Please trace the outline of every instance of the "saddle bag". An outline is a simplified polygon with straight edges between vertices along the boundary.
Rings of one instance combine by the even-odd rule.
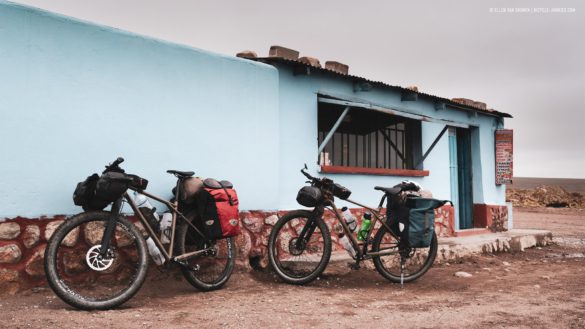
[[[219,181],[209,178],[204,180],[203,185],[203,189],[197,194],[199,202],[198,207],[199,213],[202,223],[203,231],[208,239],[220,239],[239,235],[241,230],[239,216],[239,203],[236,191],[233,188],[233,184],[227,181]]]
[[[180,196],[181,202],[187,204],[191,204],[195,202],[197,196],[203,189],[203,182],[200,178],[196,177],[190,177],[183,180],[180,186],[181,191]]]

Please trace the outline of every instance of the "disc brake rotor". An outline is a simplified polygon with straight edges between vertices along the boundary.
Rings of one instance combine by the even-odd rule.
[[[296,246],[296,241],[297,243],[298,238],[294,238],[289,241],[289,251],[291,255],[297,256],[303,253],[303,250],[298,250]]]
[[[100,255],[101,249],[101,245],[97,244],[89,249],[86,255],[86,262],[89,267],[93,270],[98,271],[103,271],[109,268],[113,264],[114,258],[111,249],[109,249],[105,258]]]

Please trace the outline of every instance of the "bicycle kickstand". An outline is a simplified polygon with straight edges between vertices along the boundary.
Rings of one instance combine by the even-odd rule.
[[[403,286],[404,280],[404,272],[405,262],[404,257],[401,256],[400,263],[401,282],[400,281],[401,287],[402,290],[404,286],[404,284]]]

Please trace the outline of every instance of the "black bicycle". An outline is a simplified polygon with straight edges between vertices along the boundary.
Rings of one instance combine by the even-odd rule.
[[[196,212],[180,209],[181,182],[195,174],[190,171],[167,170],[167,172],[177,177],[176,197],[170,202],[144,191],[148,182],[136,175],[127,175],[119,165],[125,160],[118,158],[102,172],[102,186],[117,197],[112,201],[105,198],[93,197],[88,208],[102,209],[111,203],[111,211],[87,211],[74,216],[63,222],[55,231],[48,243],[45,253],[45,270],[48,282],[53,291],[65,302],[79,309],[108,309],[118,306],[127,301],[137,292],[143,283],[147,274],[148,260],[146,237],[150,237],[164,258],[167,267],[177,264],[188,282],[195,287],[204,291],[219,289],[227,282],[233,270],[235,261],[235,245],[232,238],[209,240],[196,224],[199,219]],[[165,246],[161,241],[162,232],[158,232],[152,214],[139,209],[135,201],[128,193],[128,189],[165,204],[172,214],[169,243]],[[138,219],[138,223],[134,223],[120,214],[124,203],[128,203]]]
[[[351,191],[328,178],[316,178],[307,173],[305,168],[301,171],[309,180],[310,186],[306,186],[300,190],[297,199],[302,206],[313,207],[313,210],[297,210],[289,212],[280,218],[272,229],[269,239],[268,247],[270,263],[277,274],[283,281],[293,284],[305,284],[317,278],[325,269],[331,256],[332,242],[329,229],[323,219],[325,210],[331,210],[342,227],[342,232],[348,237],[355,254],[350,254],[355,261],[352,267],[358,269],[362,261],[372,259],[376,269],[383,277],[393,282],[401,283],[414,281],[427,272],[432,265],[437,253],[437,237],[433,230],[428,232],[428,246],[416,248],[410,246],[405,241],[399,221],[405,214],[388,214],[392,220],[388,221],[382,211],[385,200],[389,198],[390,212],[394,209],[407,209],[402,206],[407,198],[406,193],[410,191],[417,191],[419,187],[411,183],[403,183],[391,188],[383,187],[374,187],[384,193],[377,209],[348,199]],[[361,244],[355,237],[334,202],[335,196],[365,209],[372,214],[371,225]],[[432,208],[438,207],[449,201],[433,200]],[[374,229],[378,221],[382,224],[378,230]]]

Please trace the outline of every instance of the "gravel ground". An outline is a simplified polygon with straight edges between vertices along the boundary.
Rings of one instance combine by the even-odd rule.
[[[115,310],[88,312],[75,310],[63,303],[48,288],[29,290],[18,295],[0,298],[0,328],[188,328],[198,327],[211,328],[355,328],[359,327],[430,328],[585,328],[585,212],[563,209],[515,209],[513,225],[517,228],[535,228],[552,230],[557,245],[532,249],[519,253],[481,256],[458,263],[436,264],[425,276],[401,289],[400,285],[389,283],[374,271],[365,269],[354,271],[339,263],[329,267],[319,280],[306,286],[293,286],[281,283],[272,273],[235,273],[223,290],[202,294],[190,287],[177,271],[162,273],[155,270],[151,272],[142,290],[124,306]],[[473,275],[467,278],[454,276],[459,270]]]

